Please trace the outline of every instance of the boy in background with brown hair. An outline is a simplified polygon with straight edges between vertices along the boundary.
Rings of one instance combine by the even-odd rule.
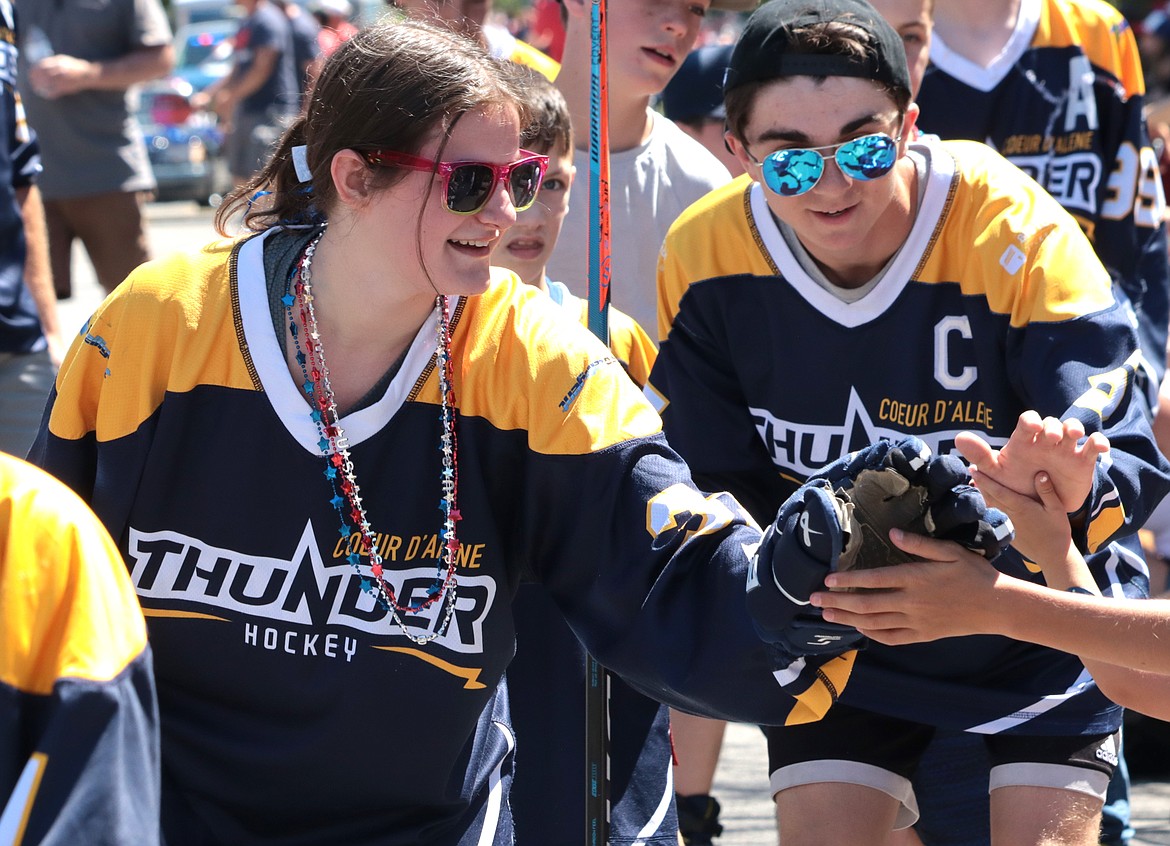
[[[556,246],[570,202],[571,190],[577,170],[574,164],[573,128],[567,104],[561,92],[539,72],[527,66],[516,65],[515,71],[530,94],[529,100],[534,112],[532,124],[526,129],[522,144],[530,151],[548,156],[549,164],[536,201],[532,206],[517,214],[517,222],[504,233],[493,257],[495,264],[512,270],[526,283],[542,290],[583,324],[587,326],[587,301],[574,295],[564,283],[549,277],[547,265]],[[610,348],[639,386],[645,386],[656,352],[653,341],[640,324],[622,311],[611,307],[609,311]],[[581,268],[577,276],[584,275],[585,268]]]

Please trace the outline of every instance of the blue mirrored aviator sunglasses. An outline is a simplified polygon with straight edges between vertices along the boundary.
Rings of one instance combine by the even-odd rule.
[[[844,174],[856,180],[867,181],[883,177],[893,169],[898,157],[898,140],[885,133],[875,133],[838,144],[819,147],[782,149],[767,155],[762,162],[752,157],[752,161],[761,166],[764,182],[774,193],[787,197],[800,195],[809,191],[817,184],[825,169],[825,156],[821,151],[835,151],[833,157]]]

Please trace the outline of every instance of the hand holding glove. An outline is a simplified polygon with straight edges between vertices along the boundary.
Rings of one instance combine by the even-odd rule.
[[[838,654],[861,644],[865,639],[854,628],[826,622],[808,600],[813,592],[824,589],[824,576],[833,571],[891,566],[911,559],[889,541],[889,529],[895,528],[955,541],[993,561],[1011,542],[1013,529],[1006,515],[987,506],[960,459],[953,456],[933,457],[923,441],[908,436],[897,442],[881,441],[833,463],[798,489],[784,504],[753,555],[747,582],[747,606],[758,634],[794,659],[803,655]]]

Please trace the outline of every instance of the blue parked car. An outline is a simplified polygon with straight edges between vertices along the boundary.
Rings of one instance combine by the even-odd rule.
[[[189,98],[195,91],[190,83],[177,75],[146,84],[140,90],[139,118],[157,184],[156,199],[160,201],[193,200],[202,205],[215,206],[233,185],[223,155],[223,134],[213,113],[193,110]]]
[[[176,65],[174,74],[190,83],[196,92],[203,90],[211,83],[227,75],[231,68],[234,45],[233,38],[239,26],[239,20],[219,18],[184,25],[175,30],[174,41],[176,52]]]

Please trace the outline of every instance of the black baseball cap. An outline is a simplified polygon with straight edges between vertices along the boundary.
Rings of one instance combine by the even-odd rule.
[[[662,109],[665,116],[674,121],[700,121],[704,119],[721,120],[725,118],[722,84],[725,72],[729,65],[733,44],[704,46],[695,49],[688,55],[661,94]]]
[[[910,79],[902,40],[886,20],[865,0],[769,0],[757,9],[748,20],[733,51],[723,84],[724,94],[742,85],[791,76],[844,76],[868,79],[910,92]],[[867,35],[870,48],[864,56],[790,51],[792,30],[827,21],[839,21],[856,26]]]

